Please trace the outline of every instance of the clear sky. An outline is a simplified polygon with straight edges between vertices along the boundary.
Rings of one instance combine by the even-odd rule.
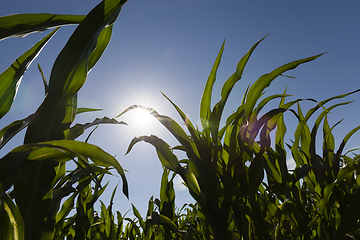
[[[360,88],[359,70],[360,42],[360,0],[319,0],[315,1],[257,0],[253,1],[243,0],[128,0],[114,26],[112,39],[105,53],[89,75],[86,83],[79,93],[79,107],[103,108],[102,112],[80,115],[74,122],[85,123],[102,116],[114,117],[132,104],[142,104],[154,108],[159,112],[179,120],[177,114],[160,92],[164,93],[177,104],[199,127],[199,108],[201,96],[209,73],[223,41],[226,37],[225,48],[214,91],[214,101],[218,101],[222,84],[234,71],[237,63],[253,44],[267,34],[270,34],[258,47],[250,59],[242,79],[233,90],[225,115],[238,107],[246,87],[262,75],[287,62],[329,51],[318,59],[286,73],[297,78],[278,78],[268,90],[267,94],[282,93],[287,85],[289,94],[294,95],[287,100],[312,97],[318,101]],[[133,203],[144,216],[150,196],[158,197],[162,169],[153,147],[145,143],[138,143],[131,153],[123,156],[132,137],[147,134],[156,134],[174,147],[177,143],[155,120],[148,129],[131,126],[130,113],[119,120],[129,121],[130,126],[118,125],[100,126],[90,139],[90,143],[96,144],[117,157],[123,167],[128,170],[127,175],[130,193],[130,202],[119,191],[116,196],[115,209],[125,213]],[[25,74],[12,109],[0,122],[1,127],[15,120],[23,118],[36,111],[44,97],[43,85],[36,64],[40,63],[46,76],[49,77],[52,64],[75,26],[62,27],[47,45]],[[0,3],[0,16],[19,13],[42,12],[68,14],[87,14],[100,0],[13,0]],[[328,118],[331,126],[341,119],[346,118],[334,131],[338,146],[343,136],[359,124],[360,94],[348,97],[345,101],[356,100],[352,104],[334,110]],[[22,39],[11,38],[0,42],[0,71],[4,71],[13,61],[47,33],[38,33]],[[177,180],[177,207],[192,200]],[[120,182],[120,178],[109,177],[110,185],[103,202],[107,203],[113,187]],[[22,143],[21,133],[3,149],[3,153]],[[285,118],[289,125],[288,139],[293,139],[291,125],[297,121],[289,112]],[[349,148],[359,147],[360,137],[358,133],[349,144]],[[305,102],[304,109],[314,105]]]

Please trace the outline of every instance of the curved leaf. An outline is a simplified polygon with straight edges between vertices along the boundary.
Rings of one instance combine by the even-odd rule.
[[[29,14],[16,14],[5,16],[0,17],[0,40],[2,40],[11,37],[23,37],[34,32],[41,32],[51,28],[63,25],[78,24],[86,17],[82,15],[61,15],[42,13]]]
[[[0,74],[0,117],[1,119],[10,109],[17,92],[19,86],[23,75],[32,62],[58,29],[57,28],[42,39],[36,44],[21,56],[15,60],[11,66]]]
[[[101,124],[126,124],[126,123],[122,121],[120,122],[113,118],[111,119],[107,117],[102,117],[104,118],[96,118],[93,122],[89,123],[81,124],[76,124],[75,126],[71,127],[67,136],[68,141],[69,140],[73,140],[75,139],[84,133],[85,130],[93,126]],[[93,109],[95,110],[89,110],[91,111],[95,111],[98,109]]]
[[[12,123],[0,130],[0,149],[13,137],[23,129],[27,127],[33,116],[34,115],[31,115],[26,118],[12,122]]]
[[[245,108],[245,115],[248,119],[249,118],[252,111],[255,106],[256,103],[259,98],[264,90],[264,89],[268,87],[272,81],[283,73],[287,71],[295,68],[301,64],[314,60],[324,54],[320,54],[314,56],[302,59],[288,63],[278,68],[267,74],[265,74],[258,79],[250,88],[246,99]]]
[[[111,24],[114,22],[126,0],[108,0],[100,3],[90,12],[76,29],[65,46],[56,59],[50,75],[48,95],[35,114],[36,118],[30,123],[25,137],[25,143],[64,139],[67,131],[76,113],[76,93],[82,86],[86,79],[87,73],[100,57],[109,41],[111,34]]]
[[[12,162],[14,158],[14,154],[27,154],[27,160],[36,161],[40,161],[53,160],[61,162],[66,162],[77,156],[78,154],[86,158],[90,158],[95,164],[106,167],[113,166],[117,171],[120,175],[123,181],[123,190],[124,194],[128,197],[128,186],[124,171],[118,161],[112,156],[97,146],[87,143],[77,141],[69,140],[61,140],[57,141],[53,141],[31,144],[26,144],[18,147],[14,149],[9,153],[3,157],[0,161],[1,166],[6,166],[4,164]]]
[[[245,56],[239,61],[237,65],[236,70],[228,79],[224,84],[221,91],[221,97],[220,101],[216,104],[210,114],[208,121],[209,121],[209,125],[211,132],[216,139],[218,137],[218,133],[220,121],[225,105],[233,87],[241,78],[245,67],[251,55],[260,42],[264,40],[266,36],[260,40],[253,45]]]
[[[173,105],[181,117],[186,126],[189,131],[191,135],[194,140],[195,141],[199,139],[199,135],[194,126],[190,120],[180,108],[164,94],[162,93],[165,98]]]
[[[39,63],[38,64],[38,69],[41,75],[43,81],[45,93],[45,97],[47,95],[48,91],[48,82],[45,76]]]
[[[343,98],[349,95],[354,94],[360,91],[360,89],[357,89],[357,90],[347,93],[335,96],[322,101],[319,103],[314,107],[307,112],[305,117],[302,119],[300,119],[300,121],[296,129],[294,134],[295,138],[293,145],[292,143],[291,151],[293,154],[294,159],[297,165],[302,164],[304,162],[300,159],[299,154],[299,144],[300,140],[302,137],[302,132],[306,129],[308,128],[307,123],[309,119],[314,113],[314,112],[328,102],[333,101],[331,100]],[[309,141],[305,144],[304,143],[304,147],[309,147],[310,143],[310,134],[308,134]],[[342,149],[340,152],[340,148],[339,147],[338,153],[341,153]],[[345,136],[344,140],[346,138],[346,142],[348,140]],[[335,164],[335,162],[333,166],[337,165]],[[308,149],[307,151],[304,152],[308,152]]]
[[[179,230],[175,223],[172,221],[167,217],[163,215],[159,214],[155,212],[153,212],[151,216],[148,217],[148,221],[152,222],[151,223],[151,224],[167,226],[168,227],[175,233],[182,234],[186,232]]]
[[[24,227],[23,220],[19,211],[19,210],[8,195],[4,194],[0,202],[0,239],[9,239],[20,240],[24,239]]]
[[[159,159],[164,167],[168,168],[168,169],[174,171],[172,172],[180,173],[182,168],[178,161],[177,156],[172,153],[168,144],[164,141],[156,136],[152,135],[150,136],[142,136],[135,139],[136,140],[133,139],[132,143],[135,143],[139,141],[144,141],[153,145],[156,149]]]
[[[132,105],[126,109],[120,114],[115,117],[119,117],[121,116],[132,109],[141,108],[147,111],[159,121],[162,125],[166,127],[169,131],[181,144],[184,148],[187,153],[189,154],[190,158],[195,159],[199,157],[198,149],[197,148],[194,142],[186,133],[181,127],[178,123],[171,118],[163,115],[161,115],[153,109],[152,108],[148,108],[141,105]]]

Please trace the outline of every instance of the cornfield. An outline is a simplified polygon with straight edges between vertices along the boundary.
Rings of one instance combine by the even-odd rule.
[[[13,149],[0,159],[0,239],[7,239],[335,239],[360,239],[360,198],[359,157],[355,149],[345,150],[345,146],[349,140],[360,128],[356,127],[344,136],[337,149],[332,131],[340,122],[330,127],[327,116],[333,109],[351,103],[347,101],[334,103],[360,91],[360,89],[323,100],[319,102],[310,98],[287,101],[287,89],[282,93],[266,96],[265,91],[278,77],[287,77],[286,72],[319,58],[321,54],[287,63],[262,76],[247,88],[240,104],[235,111],[224,117],[224,109],[233,87],[239,81],[252,54],[265,37],[254,44],[238,63],[235,71],[223,84],[219,101],[211,107],[214,84],[224,49],[224,42],[207,79],[200,103],[201,126],[195,126],[183,111],[165,94],[165,99],[174,107],[182,120],[182,124],[148,106],[131,105],[115,118],[104,117],[95,119],[92,123],[73,123],[77,114],[99,110],[77,107],[77,93],[85,83],[87,75],[100,58],[111,38],[112,27],[127,0],[108,0],[100,2],[88,15],[18,14],[0,17],[0,39],[24,35],[50,28],[56,28],[26,52],[15,60],[13,64],[0,75],[0,118],[7,114],[11,107],[22,77],[31,63],[61,26],[71,24],[79,24],[55,61],[48,81],[38,65],[44,84],[45,98],[35,113],[22,119],[14,121],[0,130],[0,149],[21,130],[26,129],[24,144]],[[115,169],[122,179],[122,192],[128,197],[129,190],[124,170],[115,157],[96,146],[76,139],[87,129],[100,124],[126,124],[116,119],[137,108],[146,110],[170,132],[179,144],[173,147],[156,135],[134,137],[129,145],[127,153],[134,151],[133,146],[141,142],[152,144],[163,167],[160,190],[160,198],[149,198],[147,216],[142,216],[133,204],[132,209],[135,218],[126,217],[126,213],[113,212],[113,200],[118,188],[114,188],[109,204],[98,199],[108,186],[102,182],[105,175],[111,175],[110,169]],[[186,204],[180,208],[175,206],[174,177],[180,176],[196,204]],[[291,141],[286,143],[285,134],[287,130],[284,118],[284,114],[292,114],[298,121]],[[304,101],[313,103],[313,107],[305,111],[301,106]],[[68,170],[65,164],[70,161],[75,162],[76,169]],[[290,157],[295,161],[295,168],[290,170],[287,161]],[[268,104],[278,101],[277,107],[266,111]],[[186,159],[180,159],[175,151],[185,152]],[[100,202],[100,211],[95,210],[95,203]],[[309,119],[316,119],[310,127]]]

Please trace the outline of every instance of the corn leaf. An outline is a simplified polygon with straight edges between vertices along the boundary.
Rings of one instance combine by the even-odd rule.
[[[141,108],[147,111],[159,121],[162,125],[166,127],[169,131],[181,144],[190,156],[190,158],[195,159],[199,157],[199,154],[196,146],[194,142],[186,133],[180,126],[178,123],[171,118],[163,115],[161,115],[151,108],[147,108],[141,105],[132,105],[126,109],[120,114],[115,118],[117,118],[121,116],[132,109]]]
[[[152,222],[151,223],[151,224],[167,226],[168,227],[175,233],[181,234],[179,233],[185,233],[181,231],[180,231],[173,221],[171,220],[167,217],[163,215],[159,214],[155,212],[154,211],[150,217],[148,217],[148,221]]]
[[[43,81],[45,93],[45,97],[47,95],[48,91],[48,82],[39,63],[38,64],[38,69],[41,75]]]
[[[35,114],[36,117],[29,125],[25,138],[26,143],[43,141],[64,139],[67,131],[76,113],[76,93],[82,86],[86,79],[87,73],[96,62],[103,52],[111,36],[111,24],[114,22],[126,0],[111,0],[99,4],[90,12],[76,29],[65,46],[56,59],[50,75],[48,95]]]
[[[204,130],[208,128],[209,126],[209,120],[211,111],[210,104],[211,106],[211,101],[212,89],[214,84],[216,80],[216,76],[217,70],[219,66],[224,48],[225,42],[226,41],[224,41],[215,61],[215,62],[210,73],[207,81],[205,87],[202,97],[200,107],[200,118],[203,129]]]
[[[359,203],[360,199],[360,192],[358,188],[357,191],[352,194],[350,201],[341,217],[341,220],[339,226],[334,234],[333,239],[344,239],[346,233],[348,233],[355,227],[356,223],[360,218],[360,207]]]
[[[33,116],[34,115],[31,115],[21,120],[18,120],[13,122],[7,126],[0,130],[0,149],[13,137],[23,129],[27,127]]]
[[[23,55],[16,59],[10,67],[0,74],[0,118],[2,118],[10,109],[20,84],[23,75],[29,66],[43,48],[55,33],[59,29],[55,29],[26,52]]]
[[[260,97],[264,90],[266,88],[270,85],[272,81],[283,73],[287,71],[295,68],[301,64],[314,60],[322,55],[323,54],[321,54],[313,56],[288,63],[278,68],[267,74],[265,74],[258,79],[250,88],[246,99],[245,108],[245,115],[248,119],[250,115],[250,114],[254,108],[256,103]]]
[[[89,123],[81,124],[76,124],[75,126],[71,127],[67,136],[68,141],[69,140],[73,140],[75,139],[84,133],[85,130],[93,126],[96,126],[100,124],[126,124],[125,122],[121,121],[120,122],[113,118],[111,119],[107,117],[102,117],[104,118],[96,118],[93,122]],[[95,111],[98,109],[93,109],[95,110],[89,110],[91,111]]]
[[[145,232],[146,227],[145,223],[141,216],[141,215],[137,209],[133,204],[131,204],[132,206],[133,212],[134,214],[139,220],[140,225]]]
[[[41,32],[46,30],[52,28],[63,25],[75,24],[79,24],[83,20],[85,16],[79,15],[58,15],[54,14],[38,13],[33,14],[16,14],[5,16],[0,17],[0,40],[2,40],[11,37],[23,37],[34,32]]]
[[[218,136],[218,132],[220,121],[225,105],[233,87],[241,78],[245,67],[251,55],[255,49],[258,45],[266,36],[254,44],[248,52],[238,63],[235,71],[224,84],[221,91],[221,99],[214,107],[210,114],[209,121],[210,129],[214,137],[217,138]]]
[[[98,111],[102,111],[102,109],[88,108],[77,108],[77,113],[75,114],[79,114],[89,112]]]
[[[0,204],[0,239],[15,240],[23,240],[24,238],[24,227],[23,220],[19,211],[15,204],[7,194],[4,194],[1,199]]]
[[[164,94],[162,93],[165,98],[172,104],[177,111],[181,117],[185,125],[189,131],[191,135],[195,142],[198,140],[199,140],[200,137],[194,126],[190,120],[180,108]]]
[[[114,167],[120,175],[123,181],[123,190],[124,194],[128,197],[128,187],[127,182],[124,171],[122,167],[114,157],[107,153],[97,146],[90,144],[82,142],[69,140],[59,140],[33,144],[26,144],[18,147],[14,149],[0,160],[0,163],[4,164],[12,161],[13,154],[27,154],[27,160],[34,161],[40,161],[53,160],[61,162],[65,162],[71,160],[71,159],[80,155],[86,158],[90,158],[92,161],[98,165],[107,167],[110,166]]]
[[[309,119],[314,113],[314,112],[328,102],[337,99],[346,97],[346,96],[354,94],[360,91],[360,89],[357,89],[357,90],[347,93],[335,96],[322,101],[308,111],[303,119],[300,119],[300,121],[294,134],[295,138],[294,142],[291,147],[291,151],[293,154],[294,159],[297,165],[303,163],[303,160],[300,159],[299,154],[299,144],[301,137],[302,139],[303,132],[307,127],[307,122]],[[307,144],[302,144],[302,148],[305,147],[309,148],[308,147],[310,146],[310,142],[305,143]],[[341,154],[342,148],[341,151],[337,152]],[[340,146],[339,151],[341,147],[342,146]],[[334,166],[336,165],[334,162]],[[346,136],[344,139],[345,140]]]

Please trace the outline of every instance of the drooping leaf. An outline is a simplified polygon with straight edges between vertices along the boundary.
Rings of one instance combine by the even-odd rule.
[[[93,126],[95,126],[101,124],[126,124],[125,122],[121,121],[120,122],[113,118],[111,119],[107,117],[100,118],[102,119],[96,118],[93,122],[89,123],[81,124],[76,124],[75,126],[71,127],[67,137],[68,140],[73,140],[75,139],[84,133],[85,130]],[[91,111],[96,111],[96,109],[95,109]]]
[[[192,159],[196,159],[199,155],[197,148],[194,142],[186,133],[178,123],[171,118],[167,116],[161,115],[157,112],[154,109],[145,107],[141,105],[132,105],[126,109],[120,114],[115,118],[117,118],[121,116],[127,112],[133,109],[139,108],[143,109],[147,111],[159,121],[162,125],[166,127],[171,134],[178,140],[185,149]]]
[[[153,212],[151,216],[148,217],[148,221],[152,222],[150,223],[152,224],[159,225],[163,225],[169,227],[174,233],[178,233],[179,234],[184,233],[184,232],[178,229],[174,222],[167,217],[163,215],[162,215],[157,214],[159,213]]]
[[[40,146],[45,146],[34,150],[28,155],[28,160],[36,160],[55,159],[64,160],[65,154],[55,149],[55,148],[60,147],[68,149],[81,155],[89,158],[98,165],[108,167],[106,166],[111,166],[115,168],[121,177],[123,181],[123,190],[124,194],[128,197],[128,187],[127,182],[124,171],[120,164],[114,157],[107,153],[97,146],[83,142],[67,140],[62,140],[58,141],[54,141],[41,143]],[[50,148],[46,147],[46,143],[56,147],[54,148]],[[69,161],[71,156],[67,156],[67,158]]]
[[[156,136],[152,135],[150,136],[144,136],[138,137],[138,139],[146,142],[149,143],[155,147],[160,161],[161,161],[162,165],[170,170],[174,171],[174,172],[178,173],[180,172],[182,168],[178,161],[177,157],[172,153],[168,144],[164,141]]]
[[[61,162],[65,162],[70,160],[73,158],[78,156],[78,154],[86,158],[90,158],[92,161],[98,165],[108,167],[106,166],[111,166],[115,168],[121,177],[123,181],[123,190],[124,194],[128,197],[128,187],[126,177],[123,169],[117,160],[112,156],[97,146],[90,144],[82,142],[70,140],[61,140],[57,141],[53,141],[31,144],[26,144],[18,147],[14,149],[6,155],[0,160],[0,163],[5,165],[6,163],[13,164],[14,154],[27,154],[27,160],[34,161],[44,161],[53,160]],[[17,168],[12,167],[13,170]]]
[[[16,14],[5,16],[0,17],[0,40],[2,40],[11,37],[23,37],[31,33],[36,32],[41,32],[46,30],[52,28],[63,25],[75,24],[79,24],[83,20],[85,16],[81,15],[61,15],[42,13],[37,13],[33,14]]]
[[[32,118],[33,115],[31,115],[21,120],[18,120],[13,122],[7,126],[0,130],[0,149],[13,137],[23,129],[27,127]]]

